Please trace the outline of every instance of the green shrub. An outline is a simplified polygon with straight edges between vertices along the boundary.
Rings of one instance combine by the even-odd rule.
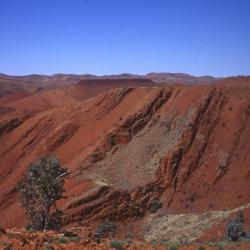
[[[65,244],[69,241],[68,240],[65,236],[61,236],[59,239],[59,243]]]
[[[177,244],[172,243],[169,248],[169,250],[178,250],[179,249],[179,245]]]
[[[68,171],[66,168],[62,168],[60,162],[54,157],[49,156],[47,157],[43,157],[33,163],[29,166],[25,175],[21,179],[18,183],[17,187],[20,194],[20,204],[25,210],[31,221],[31,225],[34,230],[55,229],[59,228],[61,224],[61,217],[62,213],[58,210],[51,214],[50,212],[52,207],[55,206],[57,201],[63,197],[65,177],[68,175]]]
[[[112,222],[108,221],[110,220],[105,220],[105,221],[99,224],[97,228],[95,233],[95,237],[98,239],[100,239],[104,237],[106,237],[110,235],[111,235],[113,238],[116,232],[117,226],[118,225],[116,225]]]
[[[68,238],[68,242],[76,242],[80,241],[81,238],[78,236],[76,237],[72,237]]]
[[[168,247],[174,244],[168,241],[170,240],[166,240],[162,239],[158,241],[158,245],[159,245],[163,246]]]
[[[64,244],[72,242],[76,242],[80,241],[81,238],[79,236],[69,237],[68,237],[64,235],[62,236],[58,239],[58,242]]]
[[[199,246],[198,250],[205,250],[207,249],[203,246]]]
[[[110,245],[110,247],[111,247],[117,250],[123,250],[124,249],[122,243],[119,241],[112,241]]]
[[[133,240],[128,238],[124,238],[126,239],[120,239],[119,242],[123,245],[132,244],[133,242]]]
[[[33,225],[27,224],[29,225],[25,226],[25,230],[28,232],[34,232],[35,231],[32,226]]]
[[[152,240],[151,243],[154,247],[163,246],[167,248],[168,249],[174,250],[179,249],[179,245],[176,243],[174,243],[168,240],[164,239],[160,239],[156,240]]]

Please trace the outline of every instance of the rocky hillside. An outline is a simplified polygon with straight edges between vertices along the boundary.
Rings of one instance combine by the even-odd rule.
[[[224,79],[223,84],[194,86],[180,85],[159,86],[149,83],[124,84],[124,80],[117,85],[109,83],[108,87],[95,85],[90,95],[87,82],[46,90],[16,98],[11,95],[0,98],[0,210],[1,226],[9,228],[23,226],[27,221],[23,212],[19,207],[16,189],[16,183],[25,170],[28,164],[43,155],[54,154],[71,170],[71,175],[66,184],[66,199],[58,204],[64,211],[64,225],[67,227],[86,226],[90,231],[95,229],[96,224],[108,218],[118,224],[119,234],[130,231],[138,238],[148,241],[156,239],[160,234],[161,238],[169,238],[169,225],[176,223],[178,232],[186,225],[195,225],[198,230],[193,236],[192,240],[198,239],[213,226],[221,222],[232,213],[221,214],[221,211],[232,211],[236,208],[243,208],[246,215],[250,214],[248,206],[250,199],[249,189],[250,137],[250,85],[240,78],[235,78],[233,85],[231,78],[228,85]],[[205,215],[210,210],[218,212],[214,214]],[[200,223],[205,217],[209,223]],[[184,238],[191,238],[188,233]],[[246,220],[246,224],[250,225],[250,221]]]

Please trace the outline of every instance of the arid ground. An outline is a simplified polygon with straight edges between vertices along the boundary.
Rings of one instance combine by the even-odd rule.
[[[183,74],[159,74],[153,73],[145,76],[128,75],[96,77],[89,75],[55,75],[50,77],[35,75],[20,77],[0,75],[0,225],[3,229],[0,233],[0,246],[4,249],[109,249],[113,240],[122,241],[123,247],[129,249],[165,249],[170,241],[181,246],[183,250],[197,249],[202,245],[207,249],[250,249],[250,242],[228,243],[225,239],[225,226],[228,220],[243,211],[245,222],[245,230],[250,230],[250,77],[235,77],[219,79],[208,77],[194,77]],[[63,234],[52,232],[26,232],[23,227],[28,223],[28,219],[19,204],[16,184],[30,163],[44,155],[55,155],[71,172],[65,186],[65,198],[56,204],[63,210],[64,230],[74,233],[74,237],[63,239]],[[108,220],[118,226],[114,238],[109,237],[98,243],[94,241],[94,234],[99,224]]]

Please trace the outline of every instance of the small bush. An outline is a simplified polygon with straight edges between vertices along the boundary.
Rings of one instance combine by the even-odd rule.
[[[69,241],[68,240],[65,236],[61,236],[59,239],[59,243],[65,244]]]
[[[70,231],[66,231],[65,233],[64,231],[64,236],[68,238],[72,238],[80,236],[79,235],[75,233]]]
[[[161,239],[162,240],[158,241],[158,245],[164,246],[167,247],[170,245],[174,244],[172,243],[167,240]]]
[[[110,245],[110,247],[111,247],[118,250],[123,250],[124,249],[122,243],[119,241],[112,241]]]
[[[235,218],[237,219],[233,219],[229,221],[226,227],[227,231],[227,236],[229,241],[238,241],[242,235],[243,231],[243,223],[241,222],[239,218]]]
[[[95,234],[95,238],[96,236],[97,240],[99,240],[104,237],[107,237],[111,235],[113,238],[116,232],[117,227],[118,226],[108,220],[105,220],[105,221],[99,224],[97,228]]]
[[[143,218],[145,214],[142,209],[141,209],[139,205],[135,205],[133,208],[132,212],[133,216],[137,219],[139,219]]]
[[[133,242],[133,240],[127,238],[123,239],[119,240],[119,241],[122,245],[126,245],[134,243]]]
[[[78,236],[76,237],[70,237],[68,240],[68,242],[79,242],[81,238]]]
[[[179,249],[179,245],[177,244],[172,244],[169,248],[169,250],[178,250]]]
[[[178,244],[176,244],[168,240],[162,239],[157,239],[159,240],[155,240],[151,241],[151,243],[154,247],[163,246],[167,248],[168,249],[172,247],[173,247],[173,250],[175,249],[179,249],[178,248],[179,247]],[[174,247],[178,247],[176,248]]]
[[[157,199],[155,199],[151,201],[148,206],[148,210],[152,213],[154,213],[162,207],[164,205]]]
[[[28,224],[29,225],[25,226],[25,229],[26,231],[32,233],[30,232],[35,232],[34,227],[33,229],[32,225]]]
[[[68,243],[72,242],[76,242],[80,241],[81,238],[78,236],[68,237],[64,235],[62,236],[58,239],[59,243],[65,244]]]
[[[207,249],[203,246],[199,246],[198,250],[205,250]]]

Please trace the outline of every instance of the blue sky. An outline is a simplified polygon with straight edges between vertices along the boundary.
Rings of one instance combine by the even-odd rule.
[[[149,72],[183,72],[198,75],[226,76],[243,74],[250,75],[250,0],[245,0],[0,0],[0,73],[20,75],[35,73],[43,74],[68,73],[116,74],[126,72],[142,74]]]

